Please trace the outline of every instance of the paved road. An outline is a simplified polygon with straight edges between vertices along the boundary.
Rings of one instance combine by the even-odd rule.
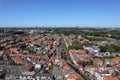
[[[56,66],[53,66],[52,74],[57,76],[61,76],[62,74],[62,72],[60,68]]]
[[[64,76],[62,73],[62,71],[58,65],[56,66],[57,65],[53,65],[52,74],[55,75],[56,80],[63,80],[63,76]],[[61,59],[61,47],[64,47],[64,44],[61,44],[60,47],[57,47],[56,55],[56,59],[62,60]]]

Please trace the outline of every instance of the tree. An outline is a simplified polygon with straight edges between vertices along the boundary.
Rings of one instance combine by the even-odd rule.
[[[82,65],[84,67],[88,65],[93,65],[93,61],[91,60],[89,61],[83,62]]]
[[[50,49],[53,49],[53,44],[50,44]]]
[[[90,51],[86,50],[86,54],[89,54],[89,52]]]
[[[114,48],[111,48],[107,49],[107,52],[115,52],[115,49]]]
[[[0,50],[3,50],[4,47],[0,46]]]
[[[112,44],[112,45],[101,46],[99,47],[102,53],[103,52],[120,52],[120,45],[116,45]]]
[[[8,64],[10,65],[14,65],[17,64],[13,61],[12,61]]]
[[[79,41],[75,40],[74,40],[72,44],[72,45],[69,46],[69,49],[74,49],[78,50],[79,49],[83,49],[83,46],[79,44]]]
[[[91,65],[93,65],[93,61],[91,59],[89,63]]]
[[[115,71],[111,74],[114,76],[119,76],[120,74],[119,72]]]

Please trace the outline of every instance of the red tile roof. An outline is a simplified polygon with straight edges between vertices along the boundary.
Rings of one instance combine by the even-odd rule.
[[[69,53],[76,54],[77,54],[77,50],[73,49],[71,49],[70,48]]]
[[[111,60],[114,62],[120,62],[120,57],[116,57]]]
[[[18,55],[16,57],[15,55],[14,62],[18,63],[22,63],[22,61],[23,57]]]
[[[112,76],[105,76],[105,80],[118,80],[116,79]]]
[[[13,51],[17,51],[19,49],[17,48],[11,48],[8,50]]]
[[[69,68],[68,64],[63,60],[60,61],[62,67],[65,69]]]
[[[23,53],[29,53],[29,50],[24,50]]]
[[[32,64],[30,63],[25,63],[24,66],[30,69],[31,67],[32,69]]]
[[[102,62],[102,60],[98,58],[94,58],[96,59],[93,59],[93,63]]]
[[[70,72],[67,78],[68,79],[72,80],[77,79],[81,79],[82,78],[81,75],[80,75],[75,72],[71,72],[71,74]]]

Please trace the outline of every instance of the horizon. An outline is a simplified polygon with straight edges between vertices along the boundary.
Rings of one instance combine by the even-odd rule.
[[[5,29],[10,28],[17,28],[15,29],[19,28],[17,29],[22,28],[74,28],[85,29],[89,28],[87,29],[120,29],[120,27],[94,27],[82,26],[84,27],[78,26],[66,26],[68,27],[64,26],[54,26],[56,27],[48,26],[21,26],[17,27],[19,26],[16,27],[16,26],[2,27],[0,25],[0,29],[3,28],[7,28]]]
[[[39,27],[39,26],[44,27],[77,27],[75,26],[84,27],[103,28],[119,28],[120,26],[120,22],[119,24],[120,18],[120,4],[119,6],[120,2],[119,0],[0,0],[0,12],[1,10],[0,17],[0,27]]]

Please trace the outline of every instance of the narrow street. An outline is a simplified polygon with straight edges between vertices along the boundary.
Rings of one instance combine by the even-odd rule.
[[[86,80],[91,80],[87,78],[89,77],[85,74],[84,73],[84,72],[79,69],[79,67],[74,64],[73,63],[73,62],[70,57],[69,52],[68,48],[67,50],[65,44],[65,43],[64,39],[65,41],[64,36],[63,34],[62,37],[63,39],[61,41],[61,45],[64,50],[63,54],[64,53],[65,54],[60,55],[63,56],[63,59],[66,60],[66,61],[71,68],[72,68],[79,74]]]
[[[56,79],[58,80],[62,80],[64,75],[63,76],[62,71],[58,64],[55,64],[53,65],[52,74],[55,75]],[[56,54],[56,58],[55,59],[60,61],[61,59],[61,44],[60,47],[57,47],[56,51],[57,49]]]

